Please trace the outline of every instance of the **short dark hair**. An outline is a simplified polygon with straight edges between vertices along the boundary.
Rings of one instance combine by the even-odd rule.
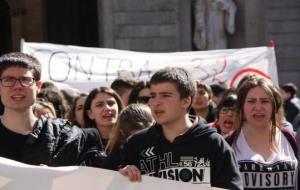
[[[220,102],[217,107],[217,110],[218,114],[216,115],[219,115],[220,110],[224,107],[235,107],[237,103],[237,95],[234,91],[228,90],[230,91],[226,91],[222,97],[222,98]]]
[[[180,98],[184,98],[189,97],[193,98],[195,96],[196,90],[195,84],[193,79],[189,72],[182,68],[176,67],[168,67],[158,71],[151,77],[150,81],[150,85],[159,83],[168,82],[175,84],[176,87],[180,95]]]
[[[295,96],[295,95],[297,92],[297,88],[295,84],[291,83],[287,83],[285,84],[280,88],[286,92],[290,93],[292,95],[290,96]]]
[[[122,96],[122,94],[126,91],[124,90],[131,89],[139,82],[139,81],[133,77],[129,76],[121,76],[117,78],[112,82],[110,87],[121,96]]]
[[[200,88],[204,89],[207,93],[209,97],[209,99],[211,99],[213,95],[213,92],[210,86],[207,84],[201,81],[197,80],[196,83],[197,90]]]
[[[0,59],[0,76],[2,76],[2,73],[8,68],[13,67],[17,67],[26,68],[34,70],[34,78],[37,82],[38,81],[41,79],[41,65],[39,61],[34,57],[30,55],[24,53],[18,52],[11,52],[13,53],[8,53],[1,56]]]
[[[220,96],[228,89],[225,83],[221,83],[219,84],[211,84],[210,87],[212,91],[213,95],[214,96],[218,96],[216,97]]]

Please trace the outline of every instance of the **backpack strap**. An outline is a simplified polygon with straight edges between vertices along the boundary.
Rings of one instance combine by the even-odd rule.
[[[293,150],[296,157],[297,159],[298,157],[298,149],[296,143],[296,141],[294,137],[290,132],[290,131],[285,128],[281,128],[281,131],[287,139],[291,146]]]
[[[232,146],[234,139],[237,134],[237,130],[235,130],[235,131],[225,138],[225,139],[230,146]]]

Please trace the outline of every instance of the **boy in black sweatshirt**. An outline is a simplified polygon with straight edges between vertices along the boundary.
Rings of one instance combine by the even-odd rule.
[[[119,170],[121,174],[128,176],[131,181],[141,181],[141,175],[148,175],[168,179],[198,184],[210,184],[215,187],[231,189],[243,189],[242,181],[233,152],[230,147],[218,133],[199,118],[190,118],[188,112],[191,106],[192,100],[196,93],[196,89],[193,81],[189,73],[185,70],[181,68],[168,68],[157,71],[150,79],[151,97],[149,104],[156,123],[152,126],[133,135],[126,143],[122,152],[124,167]]]

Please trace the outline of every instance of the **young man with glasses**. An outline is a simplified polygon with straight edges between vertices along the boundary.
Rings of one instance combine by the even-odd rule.
[[[215,130],[198,118],[191,120],[188,113],[192,103],[192,100],[196,92],[195,85],[189,73],[181,68],[167,68],[158,71],[151,77],[150,84],[151,96],[149,103],[151,111],[156,123],[150,127],[142,130],[136,133],[128,139],[124,146],[122,153],[123,159],[123,167],[119,170],[121,174],[128,176],[131,181],[137,181],[141,180],[141,174],[151,176],[196,184],[211,184],[212,186],[234,190],[237,189],[242,189],[242,181],[233,152],[229,145],[225,142],[224,138],[218,134]]]
[[[36,94],[42,84],[40,80],[41,76],[41,66],[37,59],[29,55],[15,52],[0,56],[0,92],[1,100],[4,106],[4,112],[0,120],[0,156],[29,164],[39,165],[43,164],[51,166],[86,165],[96,166],[100,164],[101,152],[102,148],[99,135],[96,129],[87,129],[83,130],[75,126],[70,126],[70,123],[62,119],[55,119],[43,117],[39,119],[33,114],[33,105],[36,100]]]

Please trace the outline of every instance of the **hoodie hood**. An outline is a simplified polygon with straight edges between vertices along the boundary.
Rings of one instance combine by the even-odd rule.
[[[179,136],[177,136],[173,142],[174,144],[187,142],[194,141],[203,136],[206,136],[215,133],[217,133],[217,130],[209,125],[205,120],[200,117],[197,117],[194,121],[193,125],[183,134]],[[154,128],[156,132],[156,138],[160,138],[158,139],[164,138],[165,140],[165,137],[164,137],[161,125],[160,125],[156,123],[154,126]]]

